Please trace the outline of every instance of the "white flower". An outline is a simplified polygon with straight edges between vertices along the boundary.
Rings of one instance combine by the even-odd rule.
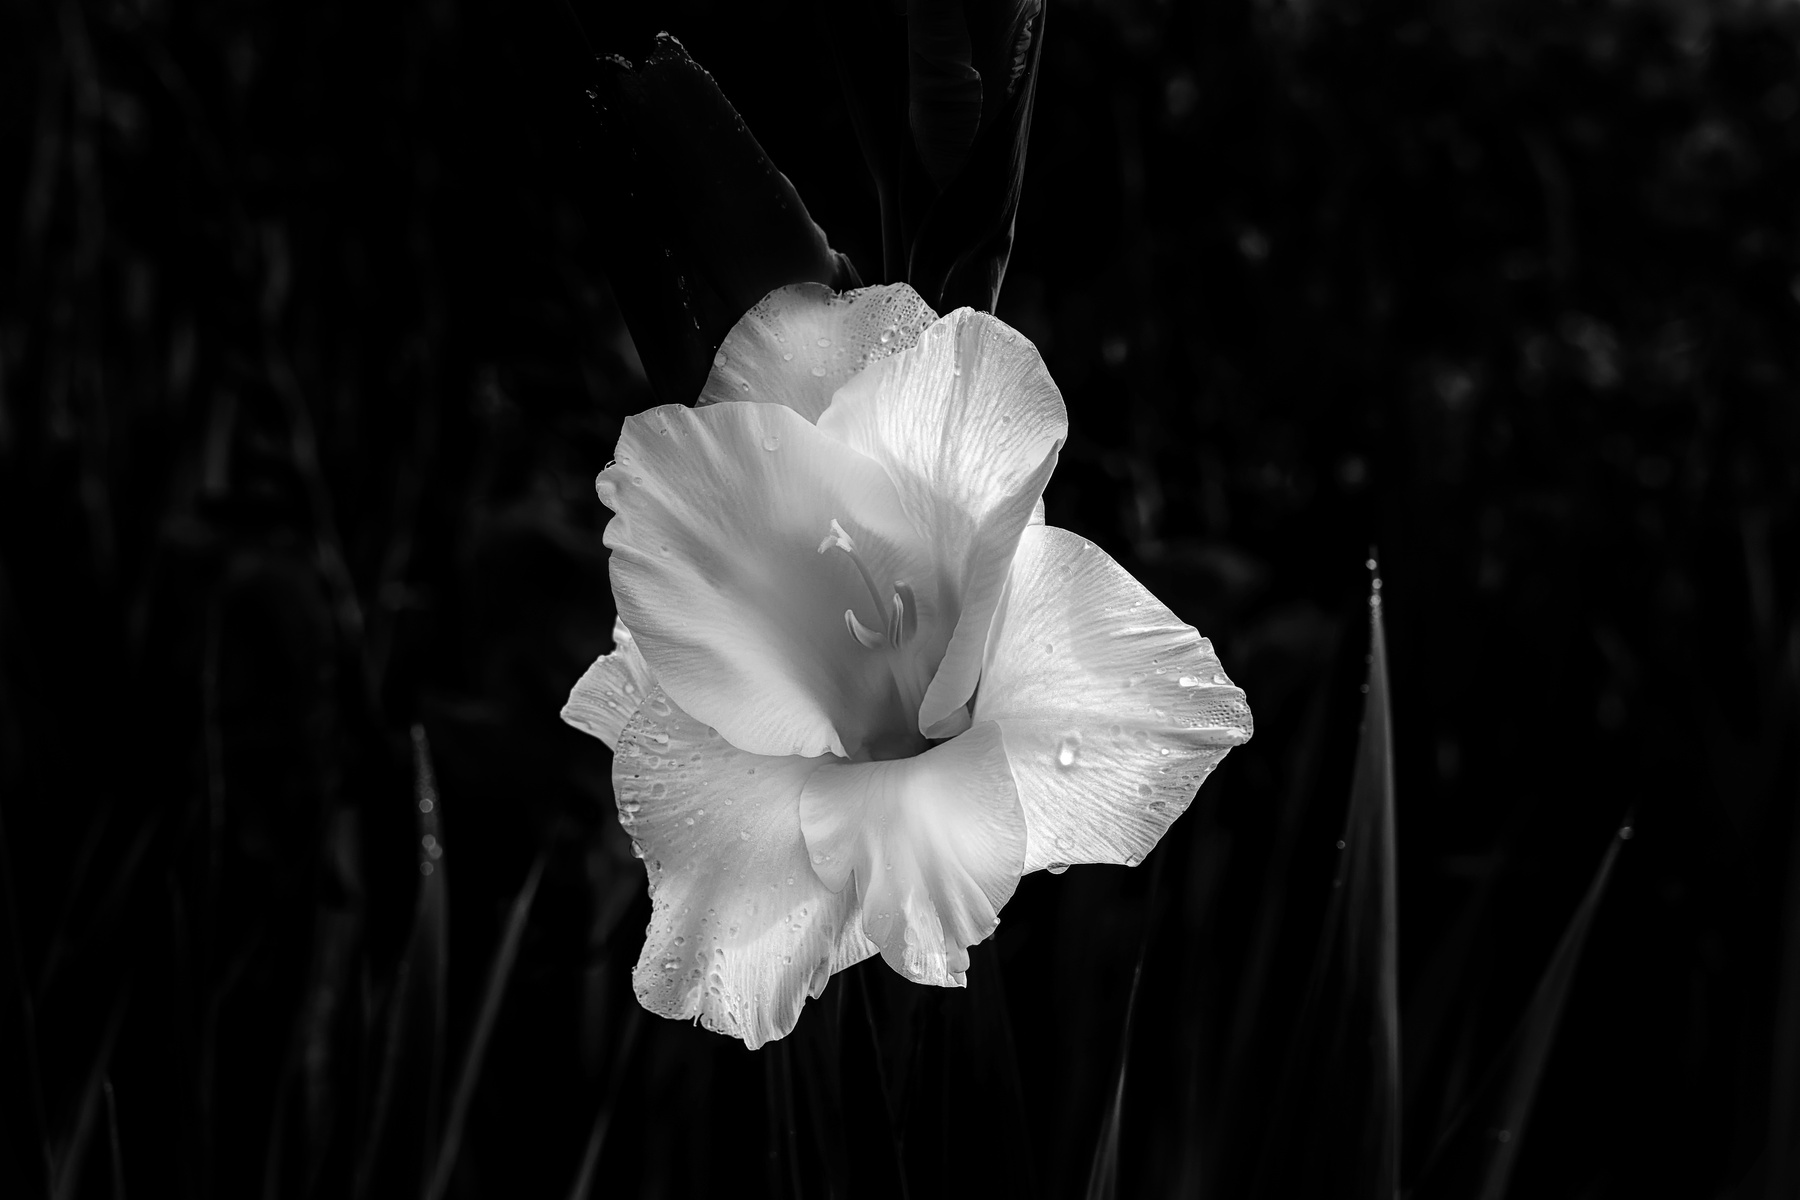
[[[1067,431],[1064,405],[1033,345],[997,319],[965,309],[940,319],[904,284],[838,296],[814,284],[771,292],[726,338],[697,408],[663,406],[629,419],[597,490],[616,514],[607,529],[619,648],[593,665],[574,689],[563,717],[615,747],[614,782],[621,821],[647,865],[654,910],[634,984],[646,1008],[739,1036],[753,1048],[786,1034],[833,973],[878,952],[906,977],[943,986],[964,983],[969,947],[988,937],[1023,873],[1075,863],[1138,863],[1229,749],[1251,736],[1250,710],[1204,640],[1090,542],[1042,523],[1040,498]]]

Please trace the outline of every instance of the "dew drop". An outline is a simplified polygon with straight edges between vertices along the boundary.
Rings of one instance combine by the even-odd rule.
[[[1194,676],[1188,675],[1183,675],[1177,681],[1180,687],[1185,688],[1192,688],[1200,686],[1200,680]]]
[[[677,959],[671,958],[663,961],[662,965],[664,970],[670,972],[677,970],[680,964]]]
[[[778,449],[780,444],[780,440],[778,435],[771,434],[764,437],[761,444],[766,451],[774,451]]]
[[[1130,855],[1125,859],[1124,864],[1128,867],[1137,867],[1141,862],[1141,858],[1136,855]]]
[[[1055,875],[1060,875],[1064,873],[1068,870],[1070,864],[1061,862],[1049,864],[1047,868],[1048,872]]]
[[[816,343],[819,348],[828,348],[831,344],[831,339],[827,337],[819,337]]]
[[[785,352],[783,355],[783,360],[790,362],[793,360],[794,356],[792,352]]]
[[[727,355],[721,350],[715,354],[714,361],[715,367],[724,367],[727,362]]]
[[[748,842],[747,841],[751,840],[751,832],[746,829],[740,831],[740,840]]]
[[[1153,794],[1153,790],[1149,784],[1140,784],[1137,790],[1139,795],[1147,798]]]
[[[825,368],[821,365],[816,365],[811,368],[811,374],[815,377],[821,378],[825,376],[826,372]]]
[[[1059,766],[1066,769],[1075,765],[1080,753],[1080,742],[1078,737],[1074,735],[1067,735],[1060,741],[1056,756],[1057,762]]]

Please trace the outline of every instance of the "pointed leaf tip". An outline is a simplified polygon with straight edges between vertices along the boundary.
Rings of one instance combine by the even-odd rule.
[[[1400,1154],[1400,1046],[1397,975],[1397,892],[1393,757],[1385,633],[1374,556],[1371,552],[1370,639],[1363,719],[1332,890],[1297,1035],[1292,1045],[1280,1099],[1265,1146],[1257,1194],[1272,1196],[1354,1196],[1392,1200],[1397,1191]]]

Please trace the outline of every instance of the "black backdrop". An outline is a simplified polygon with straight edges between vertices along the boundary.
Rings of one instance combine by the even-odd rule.
[[[0,805],[6,861],[0,1177],[35,1195],[49,1171],[88,1195],[344,1194],[360,1167],[382,1195],[405,1191],[453,1089],[514,896],[544,862],[468,1104],[448,1195],[566,1195],[595,1145],[594,1195],[822,1194],[824,1179],[882,1195],[895,1173],[874,1069],[910,1063],[901,1160],[915,1196],[972,1190],[1081,1195],[1113,1085],[1134,965],[1142,963],[1117,1155],[1125,1195],[1246,1194],[1318,934],[1361,712],[1369,547],[1383,563],[1397,760],[1406,1179],[1498,1060],[1620,821],[1633,822],[1591,929],[1523,1142],[1515,1196],[1772,1195],[1800,1084],[1800,855],[1796,808],[1800,306],[1800,22],[1776,4],[1053,2],[1017,241],[998,312],[1038,343],[1067,399],[1073,431],[1047,498],[1050,521],[1090,535],[1217,644],[1258,723],[1147,864],[1028,878],[959,996],[918,995],[870,962],[837,979],[785,1048],[761,1052],[636,1012],[628,978],[649,906],[611,807],[608,753],[556,719],[570,683],[607,642],[612,615],[593,483],[625,416],[652,403],[600,263],[620,229],[597,226],[580,31],[561,3],[61,3],[0,14]],[[666,27],[712,72],[833,240],[872,280],[879,268],[875,202],[811,9],[804,2],[577,4],[594,47],[636,56]],[[416,923],[413,726],[428,740],[439,789],[442,910]],[[373,1102],[386,1020],[408,1004],[412,1033],[388,1109]],[[445,975],[420,973],[439,930]]]

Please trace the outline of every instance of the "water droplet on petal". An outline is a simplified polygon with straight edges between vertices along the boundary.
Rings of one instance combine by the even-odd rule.
[[[815,377],[821,378],[825,376],[826,372],[825,368],[821,365],[815,365],[811,370],[811,374]]]
[[[828,348],[831,344],[831,339],[827,337],[819,337],[816,344],[821,348]]]
[[[740,840],[748,842],[747,841],[751,840],[751,832],[746,829],[740,831]]]
[[[1189,675],[1183,675],[1178,680],[1179,686],[1183,688],[1192,688],[1200,686],[1200,680],[1193,676]]]
[[[783,354],[783,360],[790,362],[793,360],[794,356],[792,352],[787,352]]]
[[[1058,765],[1063,768],[1070,768],[1077,762],[1080,752],[1080,741],[1078,736],[1072,734],[1064,737],[1059,744],[1056,755]]]
[[[1070,864],[1059,862],[1050,864],[1046,869],[1052,874],[1059,875],[1065,873],[1068,869]]]
[[[715,354],[714,361],[715,367],[724,367],[727,362],[727,355],[721,350]]]
[[[780,444],[780,440],[778,435],[771,434],[764,437],[761,444],[766,451],[774,451],[778,449]]]

